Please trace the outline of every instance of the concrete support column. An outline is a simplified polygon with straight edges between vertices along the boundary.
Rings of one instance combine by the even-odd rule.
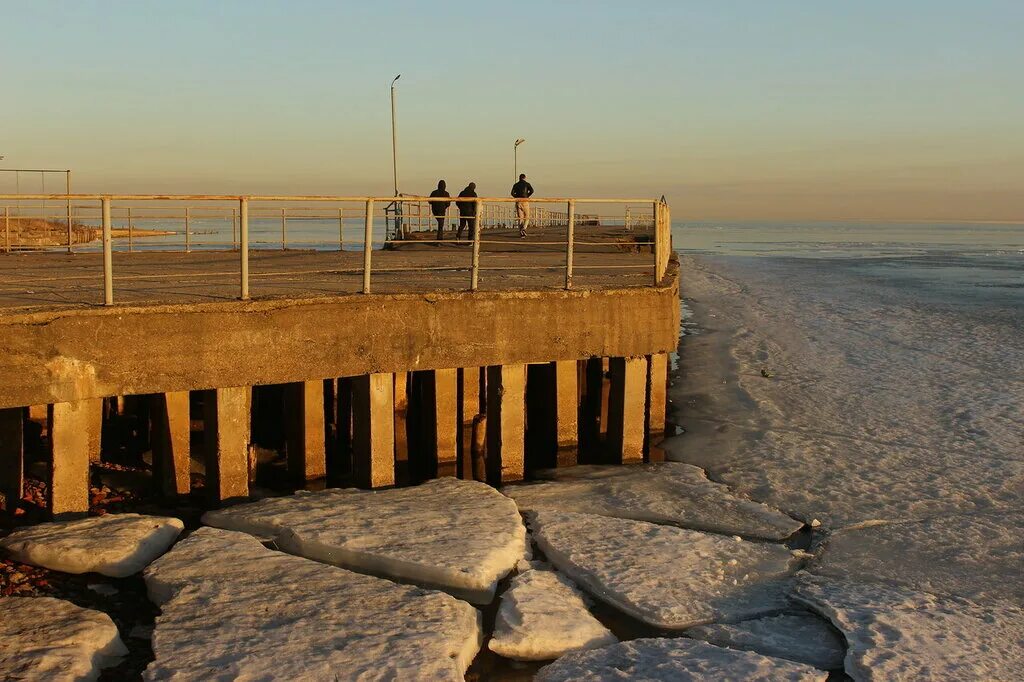
[[[190,408],[188,391],[155,394],[151,398],[150,413],[151,417],[151,437],[156,483],[161,494],[168,499],[190,493]]]
[[[647,361],[645,357],[637,358],[611,358],[609,366],[610,382],[610,392],[608,406],[607,452],[610,462],[622,464],[642,462],[646,421]]]
[[[647,399],[647,461],[658,462],[665,460],[665,453],[658,445],[665,437],[667,406],[668,356],[665,352],[648,356]]]
[[[374,488],[395,485],[394,390],[394,378],[392,374],[384,373],[359,376],[352,379],[353,393],[353,425],[354,471],[356,484],[361,487]]]
[[[426,429],[431,437],[428,446],[431,450],[432,460],[436,465],[435,477],[456,476],[457,472],[459,431],[460,427],[458,412],[458,396],[459,392],[458,373],[457,369],[439,369],[425,373],[424,396],[428,424]]]
[[[83,401],[87,406],[87,418],[89,422],[88,429],[89,441],[88,446],[89,458],[91,463],[99,463],[101,459],[103,418],[104,406],[102,397]]]
[[[207,480],[206,487],[212,501],[218,503],[245,500],[249,494],[249,458],[250,422],[252,391],[250,386],[211,389],[204,392],[204,442]]]
[[[290,383],[284,386],[285,442],[289,475],[299,485],[324,478],[326,474],[326,446],[324,400],[324,382],[320,380]]]
[[[93,400],[52,404],[48,410],[49,451],[48,506],[51,516],[58,520],[84,515],[88,512],[89,500],[89,482],[90,444],[95,437],[89,432],[97,424],[91,413],[95,405]]]
[[[467,480],[473,480],[473,447],[474,419],[484,411],[481,402],[481,367],[471,367],[458,370],[458,378],[460,391],[458,407],[460,430],[458,477]]]
[[[394,374],[394,428],[395,450],[395,477],[396,483],[404,484],[410,482],[412,477],[408,439],[409,405],[409,372],[399,372]]]
[[[578,369],[576,360],[570,361],[558,361],[554,363],[555,369],[555,422],[557,449],[557,467],[576,465],[578,459],[579,433],[578,423],[579,401]]]
[[[488,366],[487,374],[487,464],[489,481],[495,485],[524,479],[525,465],[525,408],[526,364]]]
[[[349,376],[336,379],[336,429],[335,450],[328,462],[328,476],[333,486],[343,482],[347,482],[353,471],[353,380]]]
[[[9,514],[13,514],[23,493],[24,413],[24,408],[7,408],[0,410],[0,493],[4,498],[5,511]]]

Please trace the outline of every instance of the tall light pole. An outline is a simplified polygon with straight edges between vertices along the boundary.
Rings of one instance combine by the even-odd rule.
[[[398,188],[397,157],[397,141],[395,99],[395,84],[400,77],[399,73],[393,80],[391,84],[391,107],[392,129],[393,155],[393,165],[394,195],[397,197],[399,193]]]
[[[518,146],[526,141],[524,138],[519,138],[515,140],[514,147],[514,182],[518,182],[518,167],[517,156]]]

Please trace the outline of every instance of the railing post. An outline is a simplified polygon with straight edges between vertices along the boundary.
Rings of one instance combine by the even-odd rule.
[[[286,208],[282,206],[281,213],[281,237],[282,245],[281,247],[284,251],[287,247],[287,233]]]
[[[652,221],[653,225],[654,241],[654,285],[658,287],[662,278],[662,267],[663,257],[662,252],[664,248],[662,231],[661,226],[661,218],[660,203],[656,200],[653,205]]]
[[[101,201],[102,231],[103,265],[104,289],[104,305],[108,306],[113,305],[112,260],[111,217],[111,203],[109,197],[103,197]]]
[[[566,258],[566,265],[565,288],[571,290],[573,272],[574,238],[575,208],[575,201],[571,199],[568,203],[567,214],[567,235]]]
[[[482,227],[481,222],[483,214],[483,205],[481,199],[475,199],[475,221],[473,233],[472,258],[471,263],[471,291],[477,291],[479,282],[479,267],[480,243]]]
[[[11,252],[10,218],[10,206],[4,206],[5,230],[5,250],[7,254]]]
[[[128,240],[128,249],[129,253],[133,253],[133,229],[131,211],[131,207],[127,207],[127,218]]]
[[[374,200],[369,198],[366,202],[366,209],[364,239],[363,287],[363,294],[370,294],[371,272],[372,238]]]
[[[186,253],[190,253],[190,248],[191,244],[190,239],[190,208],[186,206],[184,210],[185,210],[184,220],[185,234],[185,249]]]
[[[241,197],[239,201],[240,247],[240,296],[241,300],[249,300],[249,294],[248,233],[248,197]]]
[[[339,207],[338,212],[339,240],[339,251],[344,251],[344,220],[343,207]]]
[[[232,251],[236,248],[237,241],[236,234],[237,209],[233,208],[231,210],[232,232]]]
[[[71,170],[66,170],[66,194],[69,195],[66,204],[68,243],[67,251],[69,254],[73,253],[73,246],[72,207],[70,195],[71,193]]]

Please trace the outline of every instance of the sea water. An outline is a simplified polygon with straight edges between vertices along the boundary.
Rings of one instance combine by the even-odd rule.
[[[704,466],[712,477],[815,526],[815,540],[829,555],[828,538],[845,537],[829,568],[830,574],[881,580],[981,599],[997,596],[1024,605],[1024,584],[1019,578],[1024,561],[1024,224],[690,223],[673,225],[674,246],[681,256],[681,287],[685,320],[679,364],[670,393],[673,417],[687,432],[666,442],[670,458]],[[866,527],[862,537],[848,529]]]

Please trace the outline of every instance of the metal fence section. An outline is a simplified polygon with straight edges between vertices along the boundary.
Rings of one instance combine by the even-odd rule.
[[[236,253],[237,298],[249,299],[251,279],[308,275],[361,277],[360,291],[369,295],[376,277],[465,272],[465,287],[474,291],[480,288],[481,274],[563,271],[562,287],[573,288],[575,280],[598,271],[654,271],[650,284],[658,285],[667,271],[671,247],[669,206],[663,200],[639,199],[532,198],[527,202],[510,198],[453,198],[438,202],[422,196],[374,197],[325,196],[22,194],[0,196],[4,253],[60,251],[102,254],[103,303],[114,304],[115,281],[158,280],[162,273],[115,273],[114,253],[158,252],[191,254]],[[250,252],[361,252],[361,261],[334,262],[318,270],[258,270],[250,273]],[[631,253],[637,257],[612,263],[594,260],[599,253]],[[517,204],[528,204],[527,239],[519,234],[522,221]],[[404,257],[387,257],[389,250]]]

